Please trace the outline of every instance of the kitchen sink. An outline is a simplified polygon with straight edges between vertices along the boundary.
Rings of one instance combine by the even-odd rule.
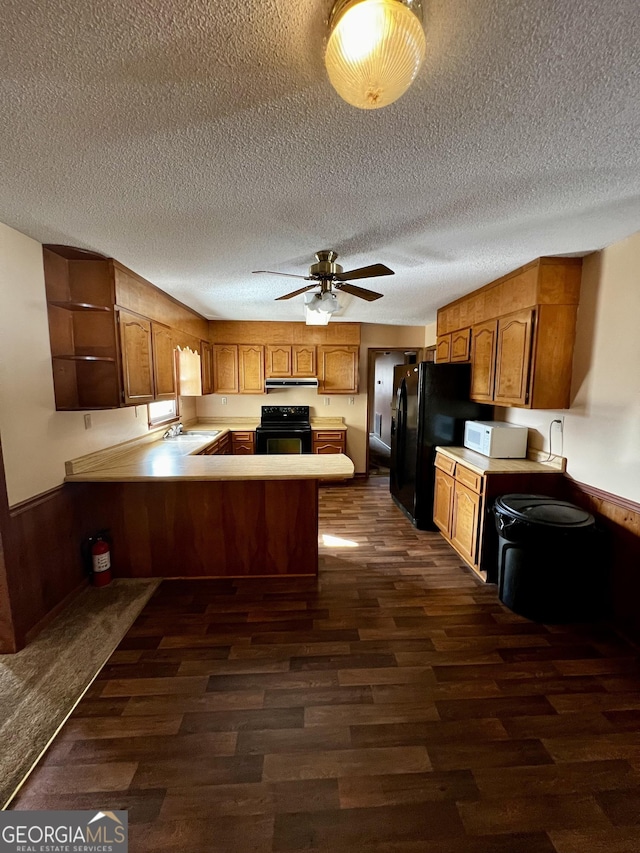
[[[168,441],[193,440],[200,438],[205,439],[214,440],[220,432],[216,430],[206,431],[192,431],[186,430],[176,436],[169,436],[163,440]]]

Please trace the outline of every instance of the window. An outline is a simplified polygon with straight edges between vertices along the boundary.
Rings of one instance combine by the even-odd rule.
[[[173,399],[160,401],[148,404],[148,412],[149,428],[161,425],[177,419],[178,415],[177,399]]]

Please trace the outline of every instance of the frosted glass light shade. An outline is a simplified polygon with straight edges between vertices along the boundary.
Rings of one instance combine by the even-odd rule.
[[[407,90],[417,75],[426,51],[426,40],[421,21],[413,11],[400,0],[353,0],[344,5],[335,15],[325,54],[325,63],[331,84],[342,98],[353,106],[364,109],[376,109],[393,103]]]

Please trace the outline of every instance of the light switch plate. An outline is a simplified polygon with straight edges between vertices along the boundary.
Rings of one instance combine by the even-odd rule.
[[[91,414],[88,413],[84,415],[84,425],[85,429],[90,429],[92,426],[92,419]]]

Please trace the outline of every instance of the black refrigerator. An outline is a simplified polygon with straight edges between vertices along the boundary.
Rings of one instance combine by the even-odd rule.
[[[394,369],[394,394],[392,402],[390,491],[394,501],[418,529],[433,530],[434,466],[436,446],[462,446],[465,420],[492,420],[493,407],[469,401],[471,370],[470,364],[440,364],[423,362],[416,364],[397,365]]]

